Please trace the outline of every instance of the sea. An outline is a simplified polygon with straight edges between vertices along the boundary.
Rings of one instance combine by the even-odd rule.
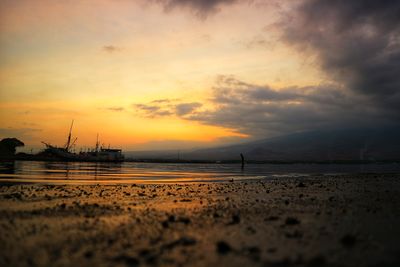
[[[222,182],[231,181],[256,180],[284,177],[301,177],[315,175],[357,174],[370,173],[400,173],[400,164],[396,163],[374,164],[279,164],[246,164],[242,169],[240,164],[196,163],[148,163],[126,162],[119,163],[91,162],[53,162],[31,161],[14,161],[10,162],[0,162],[0,184],[15,183],[73,184],[125,184],[148,183]]]

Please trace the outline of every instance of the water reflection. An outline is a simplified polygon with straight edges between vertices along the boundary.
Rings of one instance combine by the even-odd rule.
[[[44,162],[17,161],[13,162],[0,162],[0,182],[31,182],[54,183],[130,183],[153,182],[179,182],[245,180],[248,179],[262,179],[270,177],[289,176],[316,174],[353,173],[382,173],[386,172],[396,173],[400,173],[400,166],[396,164],[341,165],[334,164],[248,164],[242,169],[240,165],[234,164],[179,164],[135,163],[131,162],[117,163],[110,163],[100,162],[96,163],[88,162]]]
[[[15,172],[15,161],[10,161],[12,162],[1,162],[0,165],[0,174],[14,174]]]
[[[117,176],[121,173],[121,163],[92,162],[38,162],[38,166],[37,170],[38,174],[42,174],[44,178],[48,176],[59,179],[63,178],[68,180],[69,179],[87,179],[96,180],[101,177],[109,175],[109,174]]]

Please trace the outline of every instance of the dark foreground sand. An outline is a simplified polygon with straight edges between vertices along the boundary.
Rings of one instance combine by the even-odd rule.
[[[0,266],[242,266],[400,266],[400,175],[370,175],[301,177],[247,182],[144,185],[65,185],[14,185],[0,186]]]

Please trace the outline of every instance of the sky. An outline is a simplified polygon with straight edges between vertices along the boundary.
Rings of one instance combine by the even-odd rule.
[[[64,145],[72,119],[74,122],[73,135],[78,137],[77,148],[94,146],[98,133],[103,144],[130,150],[178,149],[215,146],[313,130],[371,126],[376,127],[398,124],[400,117],[400,1],[383,1],[308,0],[282,1],[250,0],[100,0],[96,1],[4,0],[0,2],[0,138],[17,137],[26,144],[26,149],[40,149],[42,140],[57,145]]]

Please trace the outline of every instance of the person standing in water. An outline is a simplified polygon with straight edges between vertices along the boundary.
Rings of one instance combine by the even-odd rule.
[[[240,153],[241,159],[241,168],[244,169],[244,163],[245,165],[244,157],[242,153]]]

